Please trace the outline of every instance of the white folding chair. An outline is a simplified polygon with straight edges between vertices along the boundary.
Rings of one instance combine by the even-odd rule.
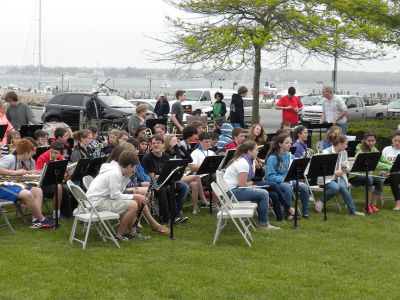
[[[309,188],[310,192],[311,192],[310,195],[311,199],[314,203],[315,207],[316,206],[318,201],[316,199],[314,195],[315,192],[319,192],[323,193],[324,189],[318,185],[313,185],[312,187],[309,183],[308,179],[306,178],[304,182],[306,183]],[[337,195],[334,196],[336,206],[337,206],[339,211],[342,212],[340,204],[338,200]]]
[[[83,186],[84,186],[87,191],[94,178],[92,176],[88,175],[87,175],[82,178]]]
[[[0,199],[0,214],[3,218],[4,222],[5,223],[0,225],[1,226],[8,226],[12,233],[13,232],[14,234],[14,230],[8,219],[6,214],[3,209],[3,207],[10,206],[15,206],[14,202],[8,200],[2,199]]]
[[[228,219],[232,220],[232,221],[249,247],[251,247],[250,240],[254,241],[248,228],[253,224],[246,224],[245,220],[251,219],[254,215],[254,209],[234,209],[230,206],[230,202],[224,194],[221,189],[214,181],[211,185],[213,191],[216,195],[220,201],[221,205],[221,210],[217,214],[217,225],[213,245],[215,245],[218,239],[223,228],[226,226]],[[222,223],[223,219],[226,222]]]
[[[78,212],[76,213],[69,240],[71,244],[75,241],[82,243],[84,250],[86,247],[91,226],[92,222],[95,227],[98,233],[105,242],[107,238],[108,239],[112,240],[119,249],[121,247],[111,231],[113,231],[112,227],[109,222],[109,220],[119,220],[120,217],[119,214],[113,212],[105,211],[98,212],[93,205],[87,198],[85,194],[80,187],[72,183],[72,181],[68,181],[67,184],[72,194],[79,203]],[[77,227],[79,221],[85,223],[84,232],[85,236],[83,241],[75,237]]]

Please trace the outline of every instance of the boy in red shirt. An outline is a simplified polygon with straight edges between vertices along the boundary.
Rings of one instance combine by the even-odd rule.
[[[296,90],[294,87],[289,87],[288,91],[288,95],[286,95],[280,98],[280,100],[276,103],[275,107],[276,109],[280,109],[283,111],[282,114],[282,120],[288,122],[293,125],[297,125],[299,122],[299,118],[298,114],[302,109],[303,106],[300,99],[299,98],[295,96]]]
[[[232,130],[232,134],[234,141],[233,141],[229,143],[225,146],[225,151],[232,149],[236,149],[237,147],[238,146],[243,143],[246,137],[245,134],[246,133],[245,130],[240,127],[237,127]]]

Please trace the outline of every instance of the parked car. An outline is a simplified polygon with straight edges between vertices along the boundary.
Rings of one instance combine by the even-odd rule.
[[[318,96],[303,96],[305,97],[301,98],[301,101],[304,107],[308,106],[312,106],[317,104],[323,97],[320,95]]]
[[[347,117],[348,121],[359,121],[367,119],[383,119],[387,117],[387,112],[388,108],[387,105],[383,105],[379,104],[371,106],[366,106],[362,97],[355,95],[339,95],[344,101],[348,109],[347,113]],[[316,105],[312,106],[305,107],[303,110],[302,121],[308,123],[319,123],[322,113],[322,104],[325,98],[322,98]]]
[[[55,96],[46,103],[43,109],[42,122],[63,122],[70,126],[72,130],[79,130],[80,111],[86,112],[86,104],[92,95],[89,93],[82,92],[72,93],[62,93]],[[98,99],[101,106],[100,109],[102,118],[110,120],[110,126],[114,123],[122,128],[131,114],[134,112],[134,106],[126,100],[116,95],[106,94],[99,94]]]
[[[157,102],[157,100],[153,99],[129,99],[131,100],[127,100],[136,108],[136,107],[141,104],[145,104],[147,107],[147,118],[157,118],[156,114],[154,112],[155,106]]]
[[[187,108],[185,113],[190,113],[193,115],[201,115],[203,108],[210,107],[215,102],[214,95],[217,92],[221,92],[224,96],[224,100],[231,100],[232,96],[236,91],[232,89],[205,88],[196,88],[192,89],[186,89],[186,101],[182,104],[191,106],[191,112]],[[174,101],[169,101],[171,107],[176,100],[172,100]]]
[[[391,118],[395,118],[400,116],[400,99],[394,99],[396,100],[392,100],[388,105],[388,117]]]

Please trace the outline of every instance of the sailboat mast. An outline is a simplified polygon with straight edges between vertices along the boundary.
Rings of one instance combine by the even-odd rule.
[[[38,46],[38,83],[38,90],[42,89],[41,88],[41,0],[39,0],[39,29]]]

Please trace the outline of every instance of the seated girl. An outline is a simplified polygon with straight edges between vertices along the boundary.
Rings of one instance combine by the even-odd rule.
[[[383,188],[384,177],[381,176],[387,174],[393,164],[382,155],[375,170],[372,175],[368,176],[368,187],[374,187],[372,198],[372,203],[368,207],[368,213],[378,212],[379,210],[377,207],[377,202],[382,192]],[[375,146],[376,142],[376,135],[373,131],[369,131],[364,134],[364,137],[360,144],[356,148],[356,158],[359,153],[380,152]],[[365,186],[366,182],[366,176],[362,174],[349,174],[349,182],[354,186]]]
[[[355,216],[364,216],[365,213],[357,212],[352,198],[350,192],[348,188],[348,180],[346,175],[349,167],[348,158],[346,150],[348,142],[346,136],[340,135],[335,137],[333,141],[333,145],[329,148],[326,149],[322,152],[325,154],[337,153],[338,157],[335,170],[333,176],[326,176],[325,182],[326,194],[326,199],[322,196],[321,200],[317,202],[316,207],[317,211],[321,213],[323,206],[323,202],[327,200],[335,195],[340,192],[345,203],[350,213]],[[323,185],[323,177],[318,178],[318,184]]]
[[[230,187],[238,201],[252,201],[258,203],[258,221],[261,228],[266,230],[277,229],[281,228],[273,226],[269,223],[269,193],[265,190],[257,188],[251,180],[253,176],[253,168],[252,161],[257,155],[257,144],[253,141],[246,141],[238,147],[233,158],[229,164],[225,172],[224,179]]]
[[[322,149],[326,149],[332,146],[334,138],[343,133],[340,127],[335,125],[328,130],[328,131],[326,135],[326,139],[324,140],[322,145]]]
[[[308,156],[307,139],[308,141],[308,129],[304,126],[300,125],[295,128],[294,132],[294,136],[296,139],[292,146],[296,148],[295,157],[298,158],[304,158]]]
[[[392,145],[384,148],[381,155],[393,164],[400,153],[400,131],[396,131],[392,137]],[[394,211],[400,211],[400,190],[399,186],[400,182],[400,174],[390,174],[390,177],[388,173],[389,172],[385,172],[381,175],[388,176],[387,180],[390,184],[393,196],[394,196],[395,204]]]
[[[281,133],[276,138],[274,142],[272,143],[271,148],[268,154],[266,170],[266,177],[268,181],[276,182],[284,195],[286,207],[290,207],[293,196],[293,191],[296,187],[295,183],[291,182],[285,182],[284,180],[294,157],[290,152],[290,149],[292,141],[288,133]],[[299,183],[299,189],[302,206],[302,213],[304,218],[309,218],[309,190],[307,185],[303,183]]]

